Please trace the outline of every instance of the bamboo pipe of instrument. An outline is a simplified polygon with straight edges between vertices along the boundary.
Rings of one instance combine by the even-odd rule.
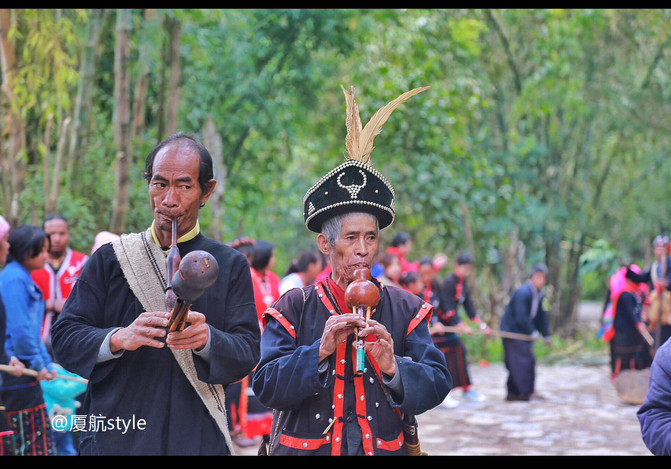
[[[178,332],[183,330],[186,322],[186,318],[190,308],[190,304],[180,299],[178,299],[172,312],[169,321],[169,327],[168,332]]]
[[[179,269],[181,262],[181,257],[177,243],[178,227],[177,222],[177,218],[174,218],[172,222],[172,242],[167,256],[166,257],[167,286],[165,303],[169,311],[173,308],[176,301],[176,296],[172,288],[172,280],[174,275]]]
[[[177,217],[172,220],[172,241],[170,249],[166,259],[166,264],[168,279],[168,290],[166,293],[166,305],[171,308],[171,315],[169,319],[168,333],[184,330],[185,325],[185,320],[189,310],[190,304],[178,298],[174,292],[172,282],[175,273],[179,270],[182,259],[177,245],[178,233],[178,228]]]
[[[365,359],[364,357],[365,353],[365,339],[361,338],[357,339],[355,367],[357,373],[362,373],[364,369]],[[362,317],[366,318],[366,327],[368,326],[368,321],[364,313],[364,306],[352,306],[352,313],[357,314]]]
[[[88,384],[88,380],[80,377],[74,376],[65,376],[56,374],[53,379],[61,379],[80,382],[84,384]],[[30,376],[37,377],[39,372],[31,369],[25,368],[22,370],[22,374]],[[13,373],[17,370],[13,366],[5,365],[0,365],[0,370],[9,373]]]

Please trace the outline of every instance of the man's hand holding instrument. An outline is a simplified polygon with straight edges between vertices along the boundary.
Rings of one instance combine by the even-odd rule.
[[[348,286],[345,292],[345,297],[348,307],[352,308],[352,312],[362,317],[366,320],[366,328],[368,325],[372,310],[376,307],[380,299],[380,294],[378,288],[370,281],[371,277],[370,270],[364,268],[355,270],[354,274],[355,278]],[[365,365],[365,338],[358,338],[356,348],[356,373],[363,373]]]
[[[167,329],[168,333],[182,331],[186,325],[186,320],[191,304],[204,293],[206,289],[216,282],[219,270],[217,261],[213,256],[205,251],[199,250],[189,252],[182,260],[177,245],[177,220],[173,219],[172,245],[166,259],[166,264],[169,284],[166,293],[166,306],[171,312]]]

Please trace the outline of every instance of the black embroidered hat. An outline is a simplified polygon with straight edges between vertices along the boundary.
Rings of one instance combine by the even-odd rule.
[[[362,128],[358,107],[354,98],[354,86],[348,92],[341,86],[345,95],[347,107],[346,125],[347,129],[346,146],[348,153],[346,161],[329,172],[307,191],[303,200],[305,225],[311,231],[320,233],[323,222],[336,215],[353,212],[366,212],[377,216],[380,230],[393,223],[395,215],[395,196],[394,189],[386,178],[370,164],[370,154],[373,149],[373,140],[396,107],[411,97],[430,87],[416,88],[401,95],[377,111],[368,123]]]
[[[304,213],[306,226],[309,230],[319,233],[323,222],[328,218],[344,213],[359,211],[371,213],[377,217],[380,229],[389,226],[393,221],[395,215],[394,202],[395,195],[393,188],[384,176],[368,164],[353,160],[349,160],[335,168],[319,180],[306,194],[304,198]]]

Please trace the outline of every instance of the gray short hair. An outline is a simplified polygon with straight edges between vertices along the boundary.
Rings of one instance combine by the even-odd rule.
[[[336,215],[324,221],[321,228],[321,232],[327,240],[330,246],[334,246],[340,234],[344,218],[355,213],[362,213],[368,216],[375,221],[376,228],[379,232],[379,223],[377,217],[367,212],[353,212],[344,214]]]

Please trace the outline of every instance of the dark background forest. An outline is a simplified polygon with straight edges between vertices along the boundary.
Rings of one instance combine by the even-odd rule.
[[[88,253],[96,233],[105,229],[118,233],[146,230],[152,219],[142,173],[145,156],[157,142],[179,130],[204,141],[216,163],[217,192],[200,214],[204,234],[225,242],[242,235],[275,243],[279,276],[301,249],[315,246],[314,236],[303,227],[302,196],[317,179],[345,159],[345,100],[340,86],[354,86],[362,119],[365,123],[376,110],[405,91],[422,85],[432,88],[398,107],[376,139],[371,162],[395,185],[397,221],[381,233],[383,250],[396,232],[405,231],[413,237],[412,259],[443,252],[453,259],[459,251],[470,250],[477,264],[471,282],[482,316],[493,322],[534,261],[549,265],[548,298],[554,330],[567,337],[573,333],[577,303],[582,299],[602,300],[609,276],[622,262],[650,263],[652,237],[669,232],[670,122],[671,10],[649,9],[207,9],[0,9],[0,56],[2,64],[0,167],[0,211],[13,224],[40,224],[47,213],[60,212],[71,221],[71,247]]]

